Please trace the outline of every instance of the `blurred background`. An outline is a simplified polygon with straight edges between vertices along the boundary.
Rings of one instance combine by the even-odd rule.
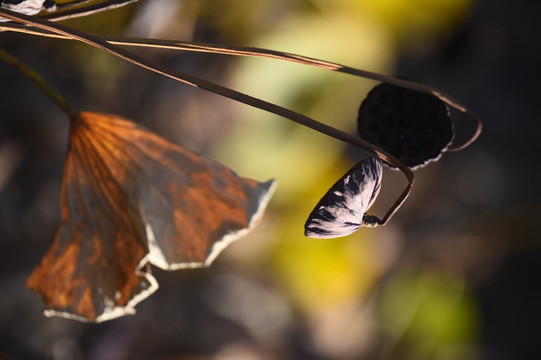
[[[259,227],[226,249],[209,269],[167,272],[153,268],[161,289],[137,306],[137,314],[96,325],[42,316],[43,304],[25,285],[25,280],[50,246],[59,222],[60,181],[67,142],[67,118],[42,92],[8,65],[0,62],[0,351],[13,359],[174,359],[193,360],[266,359],[489,359],[540,359],[541,288],[539,284],[541,207],[540,172],[536,164],[541,154],[538,81],[541,77],[540,2],[523,0],[250,0],[143,0],[129,6],[64,23],[97,34],[173,39],[268,48],[319,58],[375,72],[402,76],[440,88],[471,107],[484,121],[484,130],[478,141],[464,151],[444,154],[440,161],[416,171],[416,184],[408,201],[385,227],[365,228],[348,237],[326,240],[304,238],[303,223],[318,200],[355,162],[370,155],[287,120],[159,76],[83,44],[4,32],[0,34],[0,45],[36,69],[78,109],[115,113],[140,123],[169,139],[227,164],[242,176],[263,180],[277,178],[279,186]],[[154,50],[136,51],[156,61],[286,107],[354,134],[358,107],[375,82],[310,67],[273,60]],[[381,216],[406,184],[402,174],[385,168],[381,194],[370,212]],[[458,137],[468,136],[468,124],[456,115]]]

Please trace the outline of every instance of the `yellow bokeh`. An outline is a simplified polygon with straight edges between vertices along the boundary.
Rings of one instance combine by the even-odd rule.
[[[364,0],[360,2],[389,32],[393,34],[399,44],[403,47],[408,46],[413,47],[421,45],[434,40],[443,35],[448,35],[457,25],[464,20],[471,9],[472,4],[472,0]]]
[[[304,238],[303,225],[311,210],[331,185],[347,171],[358,159],[345,157],[343,143],[279,117],[246,107],[239,107],[235,128],[215,147],[216,157],[225,161],[241,174],[263,180],[274,176],[278,181],[278,188],[269,209],[275,220],[275,243],[269,256],[275,280],[296,307],[310,312],[356,302],[366,294],[379,276],[380,269],[369,230],[364,229],[350,237],[326,240]],[[241,59],[233,68],[232,84],[234,88],[302,113],[317,120],[351,133],[355,132],[358,105],[374,83],[367,80],[301,65],[265,59]],[[340,7],[324,13],[312,13],[288,19],[269,35],[260,37],[251,45],[310,56],[379,72],[390,73],[392,54],[391,43],[384,32],[357,12],[346,11]],[[357,152],[359,156],[367,157],[367,153]]]

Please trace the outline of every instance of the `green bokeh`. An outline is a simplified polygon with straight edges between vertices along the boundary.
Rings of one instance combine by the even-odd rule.
[[[478,315],[476,305],[467,287],[465,280],[460,276],[450,275],[441,273],[434,269],[428,269],[420,271],[404,271],[392,277],[383,287],[380,294],[378,304],[380,320],[380,325],[389,338],[389,351],[397,351],[397,349],[410,349],[403,351],[416,353],[422,358],[427,358],[428,354],[433,354],[435,359],[444,359],[447,353],[460,350],[471,352],[475,349],[474,345],[477,340],[477,321]]]

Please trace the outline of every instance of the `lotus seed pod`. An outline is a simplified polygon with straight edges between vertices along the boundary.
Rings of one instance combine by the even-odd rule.
[[[360,107],[358,117],[358,131],[361,137],[388,152],[409,167],[413,169],[423,166],[429,162],[437,160],[455,138],[448,105],[432,95],[392,85],[383,82],[370,91]]]

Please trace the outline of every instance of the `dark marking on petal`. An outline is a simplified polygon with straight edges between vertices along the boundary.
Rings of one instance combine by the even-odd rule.
[[[382,171],[381,160],[375,156],[358,163],[334,184],[320,200],[309,216],[305,224],[305,235],[309,237],[322,238],[329,238],[349,235],[363,225],[364,216],[366,211],[373,203],[380,189]]]

